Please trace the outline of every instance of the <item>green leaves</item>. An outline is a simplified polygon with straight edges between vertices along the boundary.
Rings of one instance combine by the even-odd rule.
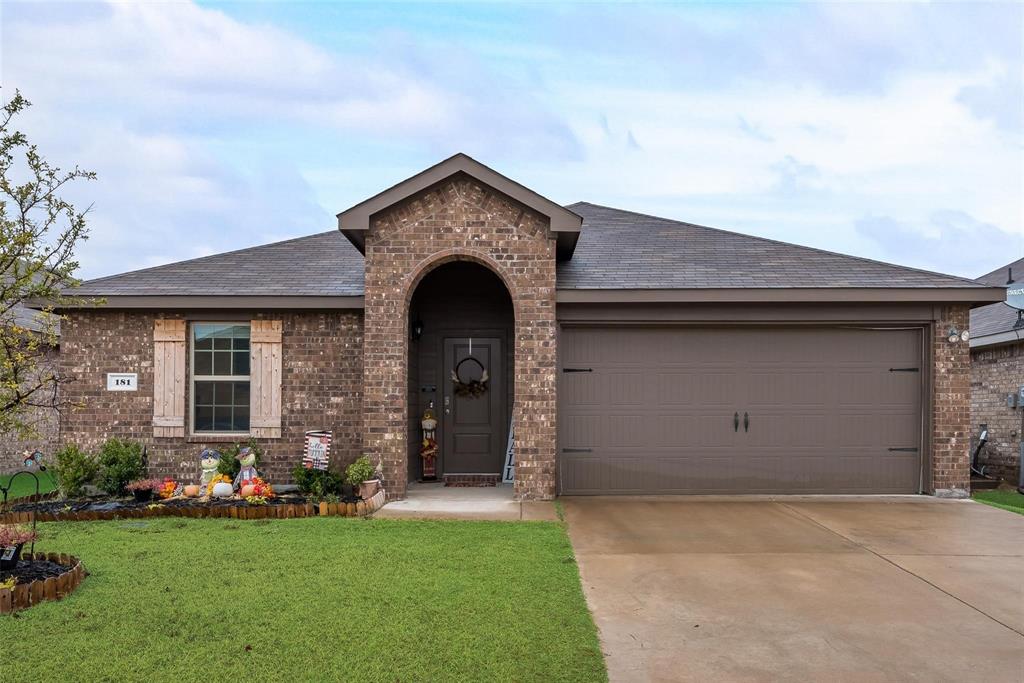
[[[75,167],[68,172],[50,164],[24,134],[13,127],[15,117],[31,105],[18,91],[3,106],[0,115],[0,432],[16,438],[36,435],[35,423],[41,410],[60,410],[68,405],[60,396],[60,385],[72,378],[60,377],[47,355],[57,345],[60,307],[100,302],[79,300],[68,292],[79,284],[73,276],[79,265],[74,256],[76,247],[88,237],[86,217],[89,209],[82,211],[61,196],[66,186],[75,181],[96,179],[95,173]]]

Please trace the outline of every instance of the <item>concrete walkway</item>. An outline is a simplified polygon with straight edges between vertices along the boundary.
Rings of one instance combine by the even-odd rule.
[[[676,498],[672,499],[562,498],[589,606],[599,628],[612,681],[1024,681],[1024,516],[969,501],[945,501],[924,497],[863,498],[791,498],[769,500]]]
[[[381,518],[472,519],[476,520],[519,521],[523,520],[558,521],[553,502],[530,501],[520,502],[514,500],[512,485],[504,485],[493,487],[446,487],[440,483],[433,484],[410,484],[406,500],[389,502],[373,516]]]

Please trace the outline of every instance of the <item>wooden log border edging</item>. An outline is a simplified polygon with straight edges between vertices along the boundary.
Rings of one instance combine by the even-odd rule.
[[[353,517],[370,515],[384,505],[386,498],[384,490],[380,490],[368,500],[355,503],[296,503],[254,506],[195,506],[181,507],[156,505],[152,507],[97,511],[42,512],[36,513],[37,522],[72,521],[93,521],[161,517],[224,518],[248,520],[259,519],[286,519],[319,516],[340,516]],[[0,515],[0,523],[9,524],[31,523],[33,511],[18,511]]]
[[[16,585],[13,589],[0,589],[0,614],[6,614],[25,609],[48,600],[60,600],[76,590],[87,575],[85,568],[77,557],[65,554],[36,552],[34,556],[30,553],[22,553],[22,560],[48,561],[63,565],[68,570],[57,576]]]

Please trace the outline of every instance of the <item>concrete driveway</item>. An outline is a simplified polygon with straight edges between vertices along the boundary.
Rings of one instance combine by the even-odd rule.
[[[598,626],[612,681],[1024,681],[1024,517],[969,501],[946,501],[922,497],[803,499],[768,500],[680,498],[562,498],[587,600]]]

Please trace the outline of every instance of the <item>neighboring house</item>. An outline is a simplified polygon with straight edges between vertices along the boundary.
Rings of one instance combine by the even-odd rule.
[[[1020,323],[1020,311],[1000,301],[971,311],[971,421],[973,435],[979,434],[983,423],[988,429],[988,443],[980,454],[979,463],[985,466],[985,473],[1017,484],[1024,417],[1024,401],[1020,393],[1024,383],[1024,324]],[[991,286],[1006,287],[1012,279],[1018,283],[1024,282],[1024,257],[979,278],[977,282]],[[1010,401],[1011,394],[1018,397],[1015,404]]]
[[[105,308],[66,310],[61,367],[76,378],[69,391],[87,406],[67,419],[63,437],[89,447],[112,435],[144,440],[160,473],[194,472],[198,449],[254,436],[266,450],[268,476],[282,482],[301,457],[304,430],[331,429],[335,466],[365,452],[382,463],[388,495],[401,498],[420,473],[419,417],[432,402],[438,415],[439,475],[459,483],[495,480],[502,472],[509,424],[514,424],[516,496],[537,499],[562,494],[711,493],[965,493],[969,485],[970,353],[960,334],[968,329],[970,307],[1003,300],[1001,287],[585,203],[562,207],[460,153],[339,214],[339,230],[86,282],[78,294],[106,297]],[[138,373],[137,391],[107,391],[106,374]]]
[[[30,440],[7,434],[0,434],[0,473],[7,473],[22,469],[24,451],[40,450],[46,454],[52,454],[58,442],[59,428],[58,413],[53,409],[37,408],[27,412],[26,421],[35,428],[38,435]],[[40,333],[45,331],[44,313],[16,304],[11,312],[13,323],[20,327]],[[41,364],[46,368],[56,367],[59,351],[59,344],[52,346],[48,345],[44,350],[44,357]],[[55,329],[58,341],[60,329],[58,325]]]

